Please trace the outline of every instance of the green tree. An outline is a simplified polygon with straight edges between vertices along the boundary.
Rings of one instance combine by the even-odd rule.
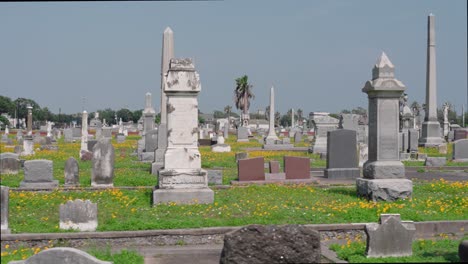
[[[216,118],[225,118],[226,116],[227,115],[223,112],[218,110],[215,110],[213,115],[215,119]]]
[[[132,120],[135,124],[139,122],[137,121],[142,117],[142,113],[143,109],[139,110],[136,110],[132,112]]]
[[[117,124],[115,122],[115,111],[109,108],[107,108],[103,110],[98,110],[100,118],[103,119],[105,119],[107,124],[109,125],[113,124]]]
[[[118,119],[122,118],[123,123],[124,122],[127,122],[133,120],[133,118],[132,111],[126,108],[122,108],[116,112],[117,116]]]
[[[242,110],[242,113],[246,115],[249,113],[250,101],[250,99],[254,99],[254,95],[252,91],[253,87],[252,85],[248,83],[248,77],[249,76],[245,75],[241,77],[236,79],[236,87],[234,92],[235,96],[235,104],[236,108]]]
[[[38,120],[38,115],[39,115],[43,114],[38,111],[42,108],[34,101],[35,100],[24,98],[17,98],[14,102],[17,107],[17,114],[18,118],[27,118],[27,114],[28,112],[27,107],[28,105],[32,106],[33,120]]]
[[[5,113],[9,114],[10,116],[14,117],[16,106],[15,104],[9,97],[3,96],[0,95],[0,114]]]
[[[229,105],[228,105],[224,107],[224,111],[229,119],[230,115],[231,116],[232,107]]]

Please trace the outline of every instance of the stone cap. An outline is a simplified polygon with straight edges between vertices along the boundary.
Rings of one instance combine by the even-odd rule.
[[[195,71],[195,68],[191,58],[174,58],[170,60],[170,64],[169,71]]]

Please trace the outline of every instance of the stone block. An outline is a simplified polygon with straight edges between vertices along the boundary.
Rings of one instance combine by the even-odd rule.
[[[6,152],[7,153],[0,153],[0,175],[7,174],[17,174],[20,168],[19,156],[18,154]]]
[[[403,164],[398,160],[387,160],[389,161],[384,160],[374,161],[369,160],[363,164],[363,177],[369,179],[393,179],[400,178],[405,179],[405,168]]]
[[[425,160],[425,164],[423,165],[431,167],[436,167],[445,166],[447,161],[446,158],[447,157],[427,157]]]
[[[310,159],[305,157],[298,157],[284,156],[284,168],[286,179],[310,179]]]
[[[59,225],[60,229],[66,230],[89,231],[95,231],[97,227],[98,223],[97,214],[97,204],[93,203],[89,200],[84,201],[79,199],[73,201],[69,200],[66,204],[60,204],[60,221]]]
[[[237,142],[247,142],[250,140],[248,139],[249,133],[248,128],[242,126],[237,129]]]
[[[453,144],[453,152],[452,157],[453,161],[458,162],[467,162],[468,160],[468,139],[462,139],[455,141]]]
[[[93,149],[92,168],[91,182],[91,186],[96,187],[113,187],[114,169],[115,154],[113,145],[111,143],[110,139],[102,138],[104,139],[100,139]]]
[[[325,178],[334,179],[356,179],[360,177],[360,169],[358,168],[332,168],[328,169],[324,169],[324,176]]]
[[[265,179],[264,164],[264,158],[262,157],[256,157],[258,158],[242,159],[238,160],[238,177],[239,181],[264,181]]]
[[[48,263],[52,264],[56,263],[65,264],[112,264],[112,262],[102,261],[94,257],[83,251],[73,248],[60,247],[56,247],[42,251],[37,254],[32,256],[26,260],[16,261],[12,261],[8,263],[13,264],[43,264]]]
[[[216,144],[211,146],[211,150],[214,152],[230,152],[231,150],[231,149],[230,145],[224,144]]]
[[[1,234],[10,234],[11,232],[10,228],[9,227],[9,220],[8,222],[9,214],[9,187],[5,186],[0,186],[1,188],[0,197],[0,201],[1,229]]]
[[[70,157],[66,162],[64,171],[65,177],[65,181],[64,186],[67,187],[79,186],[80,185],[79,180],[79,168],[78,163],[74,157]]]
[[[366,252],[367,257],[395,257],[412,256],[412,242],[416,229],[413,222],[402,222],[399,214],[380,214],[380,223],[374,223],[366,224],[367,243]]]
[[[222,178],[223,172],[222,170],[210,169],[206,169],[208,178],[208,182],[209,184],[222,185],[222,181],[223,177]]]
[[[178,204],[208,204],[213,203],[214,199],[214,193],[211,189],[207,188],[185,188],[183,189],[157,189],[153,191],[153,205],[157,205],[163,203],[163,204],[171,202]]]
[[[394,201],[398,199],[405,199],[411,197],[413,188],[412,181],[407,179],[368,179],[358,178],[356,181],[357,191],[357,195],[374,201]]]
[[[251,225],[229,233],[224,236],[224,244],[221,255],[220,263],[225,264],[250,263],[248,264],[279,263],[321,263],[320,235],[318,231],[301,225],[291,225],[277,226],[271,225],[267,226],[257,225]]]
[[[270,161],[269,162],[269,173],[279,173],[280,171],[280,165],[279,161],[272,160]]]
[[[53,162],[50,160],[28,160],[24,162],[24,180],[20,184],[20,188],[29,188],[48,189],[52,189],[58,186],[58,181],[53,179]]]

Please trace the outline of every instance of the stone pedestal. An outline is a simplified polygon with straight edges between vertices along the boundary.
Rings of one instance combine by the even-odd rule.
[[[153,192],[153,204],[156,205],[160,203],[175,202],[179,204],[194,203],[212,203],[214,199],[214,192],[208,188],[207,172],[201,169],[201,157],[198,147],[197,130],[198,132],[198,103],[197,96],[201,89],[199,77],[190,59],[172,59],[171,62],[164,88],[167,98],[167,149],[164,155],[164,169],[158,171],[159,181],[158,187]]]
[[[405,179],[405,169],[403,164],[400,160],[399,133],[399,100],[406,86],[394,77],[394,67],[384,52],[372,70],[373,80],[367,81],[362,91],[368,95],[369,103],[369,131],[368,144],[369,146],[368,161],[363,164],[363,175],[364,179],[357,179],[356,183],[358,195],[375,201],[380,200],[392,201],[397,199],[410,197],[412,192],[412,181]]]
[[[358,196],[364,197],[370,200],[377,201],[394,201],[398,199],[403,199],[410,198],[412,194],[413,185],[411,180],[405,179],[368,179],[358,178],[356,181],[357,192]]]

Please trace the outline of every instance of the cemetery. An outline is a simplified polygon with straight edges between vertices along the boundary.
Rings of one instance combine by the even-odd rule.
[[[468,239],[468,129],[450,125],[445,112],[444,121],[437,118],[434,15],[427,17],[427,96],[423,122],[418,124],[413,111],[407,104],[406,86],[386,53],[376,54],[377,62],[369,67],[368,76],[362,76],[363,86],[355,89],[369,102],[365,114],[342,113],[338,116],[325,112],[313,111],[304,119],[301,110],[291,109],[286,116],[290,122],[288,126],[277,125],[275,103],[285,98],[275,98],[275,87],[271,87],[269,93],[257,96],[269,97],[269,105],[262,122],[252,120],[249,106],[254,97],[247,75],[235,79],[234,104],[241,114],[237,117],[218,118],[211,124],[200,124],[199,97],[203,92],[198,66],[193,59],[175,57],[172,28],[167,27],[162,34],[160,102],[155,104],[151,91],[141,95],[144,103],[138,123],[126,122],[116,115],[114,125],[108,125],[98,112],[90,116],[85,109],[81,111],[81,123],[60,127],[49,121],[41,128],[33,129],[33,108],[28,106],[24,129],[4,126],[0,143],[1,215],[1,262],[9,263],[184,263],[184,257],[195,263],[302,263],[391,262],[467,262]]]

